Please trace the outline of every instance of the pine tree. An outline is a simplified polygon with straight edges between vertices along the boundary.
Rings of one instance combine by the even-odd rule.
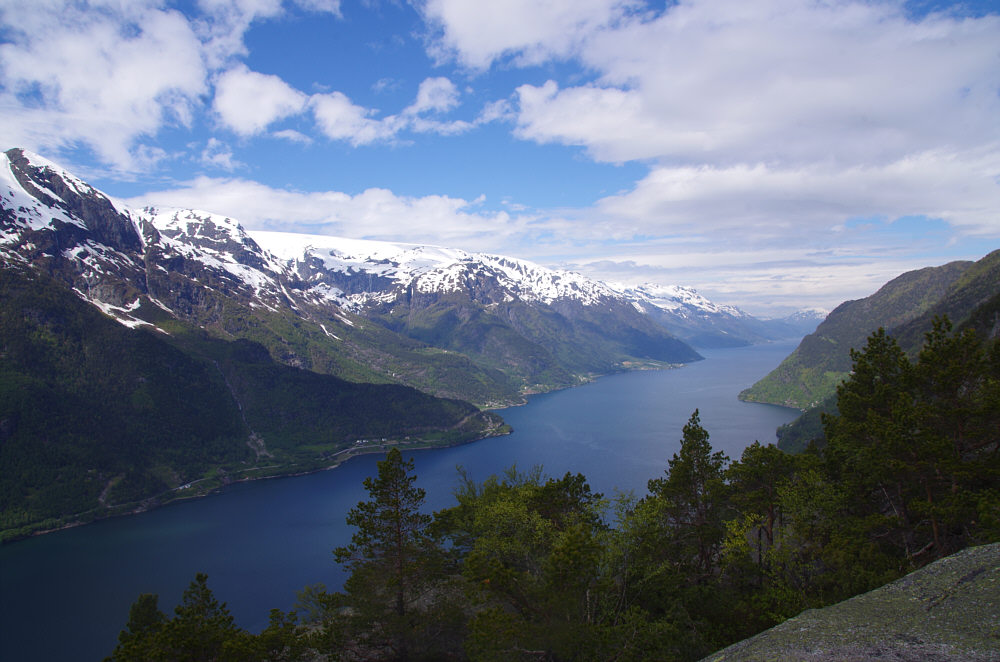
[[[413,460],[404,461],[399,450],[394,447],[378,465],[378,476],[363,481],[370,500],[360,502],[348,512],[347,522],[356,528],[350,544],[334,550],[335,559],[352,573],[345,583],[343,601],[350,616],[339,623],[348,629],[333,638],[355,644],[362,638],[366,656],[405,660],[418,657],[421,650],[431,645],[424,636],[430,623],[427,613],[435,603],[435,584],[442,576],[443,553],[427,530],[432,518],[421,511],[426,491],[414,485]]]
[[[184,593],[181,604],[175,608],[175,617],[165,625],[161,634],[163,647],[167,654],[164,659],[188,662],[218,662],[244,659],[244,654],[250,647],[250,635],[236,626],[233,617],[225,604],[218,601],[207,585],[207,574],[198,573]]]
[[[650,480],[648,487],[652,498],[658,505],[662,520],[667,529],[668,546],[673,548],[675,561],[690,567],[695,578],[703,579],[712,573],[725,532],[723,517],[725,505],[725,486],[724,472],[729,459],[722,451],[712,453],[708,432],[701,426],[699,412],[696,408],[683,430],[680,449],[668,462],[667,477]]]

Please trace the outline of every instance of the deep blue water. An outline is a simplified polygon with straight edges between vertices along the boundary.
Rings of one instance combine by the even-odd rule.
[[[324,583],[329,589],[338,588],[343,579],[330,550],[349,541],[351,532],[343,520],[348,509],[366,497],[361,480],[375,473],[378,456],[362,456],[330,471],[305,476],[234,485],[218,495],[172,505],[134,517],[119,518],[0,546],[0,659],[23,661],[99,660],[111,652],[128,616],[128,608],[141,592],[158,593],[161,609],[170,614],[196,572],[206,572],[215,597],[227,604],[241,626],[257,632],[267,624],[269,608],[291,609],[296,591],[309,584]],[[418,484],[427,491],[429,509],[450,506],[459,464],[477,481],[515,464],[523,470],[540,464],[547,475],[560,476],[568,471],[585,473],[594,489],[610,496],[625,489],[644,495],[648,479],[661,475],[678,447],[682,427],[697,407],[715,450],[723,450],[734,460],[751,441],[773,442],[775,427],[796,417],[796,410],[737,401],[736,394],[769,372],[795,347],[790,343],[703,352],[708,359],[676,370],[627,373],[605,377],[582,387],[532,397],[528,405],[501,411],[515,433],[454,448],[414,452]]]

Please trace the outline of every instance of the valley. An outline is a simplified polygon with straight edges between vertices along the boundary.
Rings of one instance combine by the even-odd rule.
[[[717,306],[687,287],[616,286],[513,258],[439,247],[246,230],[233,218],[192,209],[130,208],[43,157],[14,148],[0,157],[0,255],[4,360],[0,368],[0,409],[4,505],[0,526],[6,539],[116,514],[145,510],[183,496],[203,494],[233,481],[317,470],[360,439],[396,439],[411,446],[451,445],[507,432],[500,416],[485,411],[524,403],[527,395],[576,386],[619,371],[674,368],[703,358],[695,347],[740,346],[803,332],[790,321],[761,321],[731,306]]]

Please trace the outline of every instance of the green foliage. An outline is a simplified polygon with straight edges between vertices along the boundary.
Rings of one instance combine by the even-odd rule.
[[[334,552],[352,573],[341,594],[311,587],[299,594],[306,625],[277,611],[260,636],[238,631],[201,581],[194,583],[171,621],[158,612],[154,596],[139,597],[113,659],[160,659],[162,649],[181,660],[188,650],[212,651],[218,660],[238,651],[245,659],[432,660],[695,660],[811,608],[822,607],[870,590],[966,545],[1000,540],[1000,451],[996,435],[1000,418],[1000,341],[985,342],[970,329],[954,333],[947,319],[937,319],[915,362],[882,329],[871,335],[863,350],[854,352],[851,376],[838,390],[836,412],[825,417],[827,447],[795,455],[754,442],[734,462],[712,449],[697,410],[683,428],[680,449],[668,460],[665,476],[650,481],[647,497],[620,496],[610,518],[609,503],[578,474],[548,479],[539,467],[522,473],[513,468],[478,484],[461,473],[454,505],[430,516],[422,511],[424,492],[417,486],[413,463],[394,450],[379,465],[379,475],[364,482],[370,498],[351,510],[347,519],[356,531],[350,544]]]
[[[895,342],[881,330],[872,335],[864,351],[855,353],[855,374],[838,392],[839,416],[826,417],[827,454],[830,473],[845,483],[854,496],[850,512],[865,519],[868,529],[909,569],[958,550],[977,539],[971,523],[979,520],[978,501],[1000,476],[996,430],[1000,420],[997,376],[981,339],[971,329],[954,335],[948,318],[937,318],[915,363],[909,361]]]
[[[181,604],[176,607],[174,617],[169,619],[158,609],[156,595],[143,594],[132,607],[128,624],[119,636],[119,644],[106,662],[234,662],[252,659],[281,660],[302,659],[293,657],[282,657],[288,647],[280,644],[277,639],[279,633],[271,628],[258,638],[236,627],[226,605],[218,602],[207,585],[207,576],[199,572],[184,593]],[[290,635],[290,630],[283,630],[283,634]],[[272,627],[276,619],[272,614]]]
[[[668,462],[667,477],[650,480],[649,485],[650,496],[645,504],[652,509],[660,523],[661,535],[671,543],[661,551],[671,563],[684,569],[685,575],[695,581],[701,581],[711,573],[716,563],[724,531],[723,520],[726,506],[724,474],[729,458],[722,452],[712,452],[708,432],[701,426],[699,413],[696,409],[683,429],[680,449]]]
[[[5,267],[0,285],[0,537],[13,538],[70,521],[83,521],[176,498],[179,486],[191,483],[204,492],[236,476],[254,475],[259,466],[271,475],[329,466],[333,453],[356,448],[357,439],[449,444],[478,438],[504,430],[498,416],[480,412],[468,402],[438,399],[408,387],[391,384],[357,384],[274,362],[266,348],[249,340],[223,341],[175,322],[173,337],[146,328],[130,329],[113,321],[48,277]]]
[[[980,262],[953,262],[945,265],[908,272],[892,280],[869,297],[841,304],[773,371],[741,394],[741,399],[783,405],[805,410],[816,406],[835,393],[837,385],[847,377],[851,366],[851,349],[863,346],[866,337],[880,327],[893,330],[893,334],[905,327],[913,329],[916,333],[906,332],[905,351],[915,354],[934,314],[948,314],[954,319],[963,320],[985,301],[983,291],[996,294],[997,269],[994,263],[1000,262],[1000,252],[985,256]]]
[[[824,415],[836,414],[836,395],[835,393],[819,404],[803,413],[795,420],[778,427],[777,432],[778,441],[777,446],[782,450],[789,453],[800,453],[805,452],[812,446],[820,448],[826,445],[822,419]]]
[[[447,644],[455,638],[442,636],[461,625],[452,600],[453,593],[444,577],[448,564],[447,555],[427,529],[432,518],[420,511],[426,493],[414,485],[413,460],[404,461],[398,449],[392,449],[378,465],[378,477],[365,479],[364,485],[370,497],[348,512],[347,522],[355,528],[350,545],[334,549],[335,559],[351,571],[343,592],[327,599],[338,610],[326,620],[324,640],[335,643],[343,656],[348,651],[362,659],[445,659],[455,654]]]

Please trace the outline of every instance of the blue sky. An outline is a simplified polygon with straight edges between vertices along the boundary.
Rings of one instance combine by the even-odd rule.
[[[103,190],[130,203],[193,207],[231,215],[248,227],[425,243],[510,255],[608,280],[688,285],[715,300],[766,316],[863,297],[903,271],[960,259],[977,259],[1000,246],[1000,7],[995,0],[962,3],[831,0],[689,0],[673,3],[632,0],[185,0],[0,0],[0,147],[26,147],[75,171]]]

